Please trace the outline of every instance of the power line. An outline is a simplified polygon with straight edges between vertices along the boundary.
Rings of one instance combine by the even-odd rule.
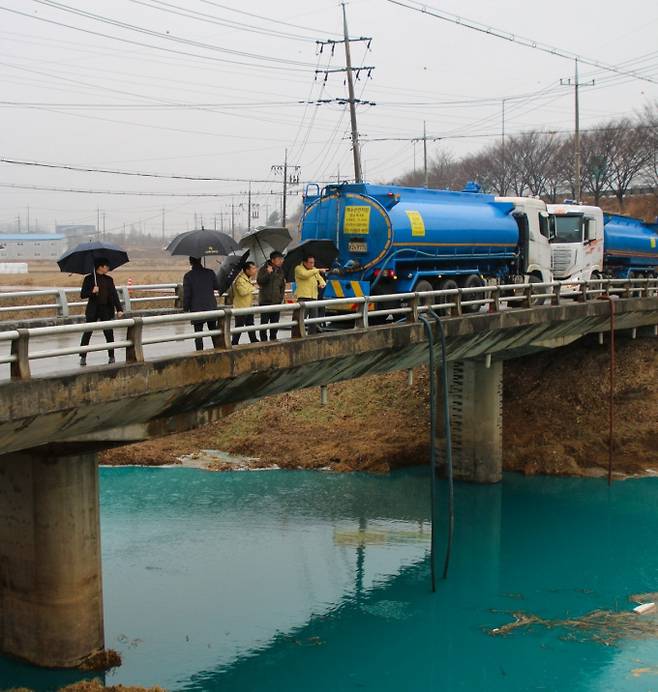
[[[546,53],[571,60],[577,59],[582,63],[603,70],[649,82],[654,84],[658,84],[657,80],[633,71],[624,70],[612,65],[584,57],[578,54],[489,26],[476,21],[423,5],[412,0],[413,6],[399,0],[387,0],[387,2],[445,21],[514,43]]]
[[[170,33],[164,33],[97,14],[76,8],[51,0],[32,0],[34,2],[68,13],[105,24],[165,40],[208,50],[216,51],[253,59],[289,65],[311,67],[311,64],[289,59],[251,53],[184,38]]]
[[[109,195],[130,196],[176,197],[197,198],[209,198],[230,197],[238,195],[246,195],[246,192],[220,193],[176,193],[132,191],[98,190],[74,188],[65,188],[46,186],[28,185],[4,183],[0,183],[1,188],[56,192]],[[261,192],[252,192],[252,196],[271,195],[280,195],[280,193],[275,191],[263,191]],[[299,193],[288,193],[294,195]]]
[[[244,66],[252,68],[280,70],[300,72],[307,71],[290,66],[286,67],[280,67],[273,65],[251,63],[195,53],[175,49],[111,35],[101,32],[76,26],[34,15],[7,7],[0,6],[0,10],[31,19],[78,31],[99,37],[106,38],[128,44],[185,56],[207,60]],[[167,37],[164,33],[162,36]],[[33,0],[37,2],[40,0]]]
[[[215,182],[270,183],[270,179],[229,178],[223,177],[191,176],[185,175],[171,175],[154,173],[126,171],[114,169],[97,168],[76,166],[69,164],[56,164],[44,162],[30,161],[0,157],[0,162],[6,164],[66,170],[89,173],[97,173],[163,179]]]

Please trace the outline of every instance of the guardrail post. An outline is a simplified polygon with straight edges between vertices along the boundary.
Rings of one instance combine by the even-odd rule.
[[[66,291],[61,288],[57,290],[57,296],[56,300],[57,304],[57,312],[58,316],[63,317],[68,317],[70,313],[69,312],[68,300],[67,298]]]
[[[137,362],[143,362],[144,360],[142,337],[143,331],[143,323],[142,318],[136,316],[133,320],[133,324],[127,328],[126,339],[131,342],[130,346],[126,347],[126,362],[132,363]]]
[[[452,316],[462,316],[462,304],[461,306],[462,298],[462,293],[461,289],[458,289],[458,293],[454,294],[453,299],[454,297],[454,305],[451,311]]]
[[[409,306],[411,310],[411,321],[415,323],[419,321],[419,297],[416,292],[409,302]]]
[[[31,377],[29,360],[29,331],[26,329],[19,329],[17,338],[11,341],[11,355],[16,357],[10,366],[10,373],[11,379],[28,379]]]
[[[292,338],[302,338],[307,335],[306,330],[305,315],[306,309],[304,301],[300,302],[295,316],[297,324],[292,331]]]
[[[559,306],[561,302],[561,285],[562,284],[558,283],[553,286],[553,294],[551,298],[551,304],[554,306]]]
[[[580,287],[580,294],[578,300],[578,302],[586,302],[588,299],[587,292],[588,294],[588,286],[587,282],[581,282]]]
[[[524,290],[525,298],[525,307],[529,308],[532,307],[533,299],[533,285],[529,283]]]
[[[491,293],[493,301],[492,307],[494,312],[499,312],[501,308],[501,291],[500,286],[494,286]]]
[[[232,310],[228,308],[225,308],[223,317],[221,319],[221,337],[219,342],[222,348],[227,349],[232,349],[232,337],[231,333],[232,317]],[[213,344],[215,346],[214,341]]]
[[[123,311],[128,313],[131,309],[131,301],[129,291],[129,287],[123,286],[118,289],[121,294],[121,298],[123,305]]]
[[[175,290],[175,296],[174,307],[178,309],[183,309],[183,298],[184,294],[183,289],[183,284],[177,284]]]
[[[367,295],[361,305],[359,311],[359,317],[355,321],[355,328],[367,329],[369,324],[368,303],[369,298]]]

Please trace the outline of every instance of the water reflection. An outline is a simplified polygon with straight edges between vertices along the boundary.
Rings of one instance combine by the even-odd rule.
[[[562,618],[601,608],[625,609],[628,593],[658,590],[658,556],[648,549],[658,528],[656,480],[621,483],[609,490],[599,481],[507,477],[501,486],[457,485],[455,549],[449,577],[432,596],[429,583],[429,486],[425,471],[379,476],[282,472],[215,474],[183,469],[103,469],[102,474],[102,515],[107,644],[122,651],[125,665],[107,676],[107,683],[161,685],[171,690],[378,690],[472,689],[505,690],[548,689],[647,689],[647,679],[658,652],[655,641],[624,642],[616,648],[569,640],[560,629],[534,628],[504,637],[490,637],[486,630],[509,621],[511,611],[532,612],[546,618]],[[63,674],[33,670],[0,660],[0,680],[45,690],[68,681]],[[441,495],[440,545],[445,546],[445,497]]]

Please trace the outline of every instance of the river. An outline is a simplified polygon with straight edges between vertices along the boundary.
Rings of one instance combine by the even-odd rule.
[[[552,620],[579,617],[600,609],[630,613],[630,594],[658,591],[658,479],[627,480],[608,488],[603,480],[508,476],[498,486],[457,485],[455,546],[449,575],[432,595],[429,580],[429,477],[424,470],[397,472],[387,476],[284,471],[213,473],[190,468],[101,468],[102,526],[106,644],[122,653],[124,665],[104,675],[105,684],[161,685],[169,690],[317,692],[351,690],[658,690],[658,640],[651,634],[605,636],[586,627],[535,625],[492,637],[491,630],[511,622],[516,611]],[[88,676],[77,672],[43,671],[0,657],[0,689],[23,686],[44,692]],[[441,487],[440,546],[445,547],[445,486]],[[631,616],[644,624],[656,622],[655,616]]]

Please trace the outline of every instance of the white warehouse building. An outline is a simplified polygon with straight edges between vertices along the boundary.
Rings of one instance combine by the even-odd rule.
[[[25,233],[21,234],[0,234],[0,262],[13,261],[42,260],[56,260],[68,249],[69,241],[65,235],[49,233],[40,234],[32,233]]]

